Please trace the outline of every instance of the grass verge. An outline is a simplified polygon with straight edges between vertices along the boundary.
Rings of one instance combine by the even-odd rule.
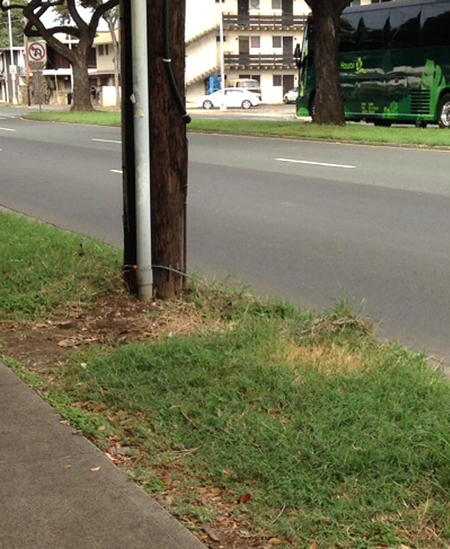
[[[118,251],[90,239],[56,230],[43,224],[36,223],[14,215],[0,213],[0,258],[0,320],[41,318],[58,306],[93,302],[99,296],[112,290],[120,285],[120,278],[118,274],[120,266],[120,255]]]
[[[424,357],[394,345],[381,344],[375,340],[368,325],[354,317],[344,306],[322,314],[308,313],[286,303],[267,301],[220,287],[194,286],[174,309],[167,305],[139,310],[139,315],[150,317],[152,327],[165,319],[152,334],[140,334],[141,341],[117,339],[108,343],[58,347],[65,359],[52,360],[43,368],[36,367],[36,348],[33,361],[9,362],[62,413],[110,456],[212,547],[308,547],[353,549],[390,548],[444,549],[449,541],[448,518],[448,407],[450,388],[442,374],[429,370]],[[12,268],[19,259],[30,274],[41,269],[41,258],[56,248],[61,255],[53,261],[72,258],[73,284],[84,287],[87,267],[71,235],[35,225],[21,219],[0,215],[2,227],[12,223],[23,239],[41,234],[33,243],[33,252],[24,257],[11,245],[1,251],[6,265]],[[39,329],[37,318],[46,320],[47,341],[53,336],[49,326],[56,325],[62,297],[60,293],[46,308],[35,307],[29,333]],[[110,274],[117,268],[116,259],[107,248],[93,242],[89,266],[95,279],[95,265],[107,262]],[[2,355],[13,357],[13,339],[4,338]],[[77,323],[80,311],[63,330],[83,331]],[[0,307],[2,316],[10,315],[10,303],[2,297]],[[8,282],[9,291],[14,293],[14,282]],[[29,279],[19,282],[24,291]],[[102,322],[109,315],[101,308]],[[105,285],[104,291],[120,291]]]
[[[62,112],[35,112],[24,115],[23,118],[31,120],[41,121],[74,123],[98,125],[113,126],[121,126],[121,116],[120,112],[97,111],[89,112],[80,112],[64,111]]]
[[[190,131],[269,137],[285,137],[303,139],[314,139],[341,142],[351,142],[373,144],[389,144],[434,147],[450,147],[450,132],[436,128],[429,128],[421,129],[412,127],[396,128],[385,128],[359,124],[349,124],[343,127],[320,125],[297,121],[228,120],[204,119],[194,118],[189,126]],[[120,126],[120,113],[114,113],[97,111],[93,113],[64,112],[58,113],[32,113],[24,117],[35,120],[97,124],[103,125]]]

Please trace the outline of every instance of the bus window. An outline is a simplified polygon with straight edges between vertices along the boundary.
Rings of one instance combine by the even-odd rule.
[[[422,19],[423,23],[423,46],[450,46],[450,6],[446,3],[441,3],[439,4],[426,4],[423,9]]]
[[[390,28],[389,47],[393,49],[417,47],[421,45],[421,25],[420,21],[421,15],[420,6],[412,6],[414,7],[403,10],[392,10],[390,18]]]
[[[357,49],[358,26],[360,18],[359,14],[345,14],[341,19],[341,26],[340,51],[347,52],[356,51]]]
[[[359,26],[359,39],[358,50],[375,50],[384,49],[386,46],[385,33],[386,25],[389,14],[388,10],[379,10],[375,11],[367,12],[361,19]]]

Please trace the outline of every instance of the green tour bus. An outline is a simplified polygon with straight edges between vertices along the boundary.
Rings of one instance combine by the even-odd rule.
[[[423,127],[428,123],[436,123],[445,128],[450,128],[450,0],[394,0],[388,2],[348,8],[343,12],[341,19],[341,34],[339,51],[340,81],[345,103],[345,116],[347,120],[364,120],[379,125],[388,126],[395,122],[410,122]],[[309,17],[305,30],[302,50],[295,53],[300,70],[297,115],[306,116],[313,113],[316,84],[314,61],[314,20]]]

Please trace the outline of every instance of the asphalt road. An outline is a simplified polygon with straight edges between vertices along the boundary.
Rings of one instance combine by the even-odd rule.
[[[288,298],[306,307],[326,308],[341,299],[348,299],[359,312],[375,320],[381,336],[397,340],[450,362],[450,153],[399,148],[324,144],[266,139],[192,134],[190,138],[190,182],[188,219],[189,269],[210,276],[222,277],[230,275],[261,292]],[[0,110],[0,204],[75,231],[97,236],[113,244],[121,245],[121,179],[120,134],[119,129],[29,122],[10,117],[10,111]]]

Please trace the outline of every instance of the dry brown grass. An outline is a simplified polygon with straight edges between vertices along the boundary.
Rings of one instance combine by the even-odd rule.
[[[307,365],[317,370],[324,375],[337,375],[335,374],[350,376],[361,372],[367,366],[364,362],[363,351],[358,349],[352,349],[345,345],[338,345],[334,343],[318,343],[299,345],[289,340],[283,347],[281,354],[278,358],[291,367],[295,367],[301,365]]]

